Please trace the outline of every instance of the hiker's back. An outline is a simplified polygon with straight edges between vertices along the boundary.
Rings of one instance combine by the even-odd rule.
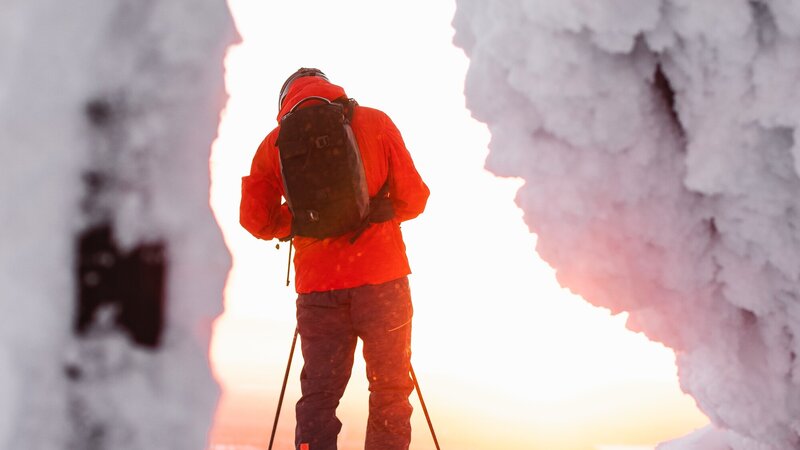
[[[378,284],[409,274],[410,270],[398,221],[392,220],[384,222],[371,224],[354,242],[350,242],[350,234],[324,239],[297,236],[294,241],[297,252],[295,258],[297,292],[325,291],[369,284]],[[375,196],[386,181],[389,174],[389,153],[386,125],[389,117],[381,111],[370,107],[356,106],[351,122],[361,155],[369,197]]]
[[[388,180],[388,195],[393,214],[389,220],[372,223],[353,241],[354,231],[338,236],[321,238],[295,236],[295,286],[298,293],[318,292],[382,283],[409,275],[410,270],[399,224],[420,214],[424,209],[429,191],[416,170],[399,132],[389,117],[380,110],[363,106],[355,106],[350,125],[357,143],[362,162],[369,198],[375,197]],[[254,157],[250,175],[243,178],[241,213],[240,223],[256,237],[267,240],[288,237],[292,232],[290,224],[294,219],[287,205],[281,205],[281,196],[286,196],[282,180],[280,153],[277,146],[280,124],[264,139]],[[316,75],[297,79],[281,92],[278,122],[297,105],[309,97],[323,97],[331,102],[348,98],[343,89]]]

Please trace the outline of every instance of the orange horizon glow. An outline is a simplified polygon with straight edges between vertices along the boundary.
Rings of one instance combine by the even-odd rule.
[[[463,87],[468,59],[451,44],[453,4],[411,0],[387,9],[366,0],[332,4],[319,0],[300,2],[255,2],[228,0],[243,41],[230,49],[225,61],[228,99],[211,157],[211,204],[234,260],[225,291],[225,312],[215,323],[210,357],[223,394],[210,438],[212,445],[244,445],[266,449],[294,328],[294,288],[285,286],[287,247],[253,239],[238,224],[240,177],[247,174],[256,147],[275,124],[276,93],[286,76],[301,66],[318,66],[362,104],[382,108],[397,122],[419,171],[432,190],[426,213],[402,226],[413,272],[410,278],[415,311],[412,360],[442,447],[450,450],[531,449],[554,450],[596,450],[616,448],[651,449],[656,443],[680,436],[709,423],[690,398],[679,390],[672,351],[624,328],[625,315],[612,316],[607,310],[595,308],[557,284],[554,271],[535,254],[536,237],[530,234],[513,199],[522,180],[496,178],[482,168],[490,136],[485,126],[472,119],[464,106]],[[344,425],[339,448],[345,450],[363,448],[367,392],[363,362],[358,359],[339,412]],[[301,359],[298,347],[281,416],[276,448],[291,447]],[[304,16],[304,30],[324,29],[328,23],[353,23],[336,36],[284,39],[295,24],[280,19]],[[433,444],[414,392],[413,450],[433,450]],[[412,37],[404,24],[415,24]],[[413,58],[414,68],[400,58]]]

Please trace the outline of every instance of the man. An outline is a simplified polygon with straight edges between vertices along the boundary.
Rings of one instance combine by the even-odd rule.
[[[411,407],[408,398],[414,387],[409,374],[412,307],[407,277],[410,271],[399,223],[416,217],[423,211],[430,191],[419,175],[397,128],[386,114],[375,109],[355,105],[350,122],[363,162],[372,213],[368,228],[340,236],[319,239],[294,236],[297,303],[297,321],[304,363],[301,375],[301,397],[296,406],[297,422],[295,444],[297,450],[336,450],[341,423],[335,413],[351,374],[357,338],[362,338],[370,394],[365,450],[405,450],[409,448]],[[276,143],[280,129],[280,124],[261,143],[253,160],[250,175],[243,178],[240,220],[243,227],[259,239],[285,238],[292,235],[292,215],[288,205],[281,202],[284,195],[279,154]],[[287,79],[280,93],[278,121],[304,99],[315,96],[333,100],[347,100],[345,90],[331,83],[318,69],[301,69]],[[388,195],[378,195],[382,188],[388,181]]]

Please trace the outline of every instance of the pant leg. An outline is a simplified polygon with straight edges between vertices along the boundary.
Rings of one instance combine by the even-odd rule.
[[[413,390],[413,383],[410,377],[411,333],[411,322],[413,311],[407,277],[379,285],[365,286],[354,289],[352,300],[353,323],[363,342],[363,354],[365,359],[370,392],[369,407],[365,450],[407,450],[410,444],[411,434],[410,417],[413,410],[408,398]]]
[[[337,438],[342,425],[335,413],[351,374],[357,338],[351,323],[349,298],[341,292],[322,293],[300,294],[297,301],[297,320],[304,363],[300,378],[302,395],[296,406],[296,415],[297,419],[295,445],[298,449],[301,443],[308,443],[313,450],[337,450]]]

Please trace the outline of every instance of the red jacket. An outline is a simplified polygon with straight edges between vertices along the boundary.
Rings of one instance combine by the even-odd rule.
[[[430,191],[419,175],[397,128],[386,114],[376,109],[359,106],[355,110],[351,125],[357,140],[365,170],[369,195],[375,196],[388,177],[390,181],[389,190],[395,213],[395,219],[385,222],[371,224],[354,243],[350,242],[351,234],[333,238],[319,239],[298,236],[294,239],[295,286],[298,293],[318,292],[386,282],[409,274],[410,270],[400,228],[400,222],[414,218],[424,210]],[[268,240],[288,236],[291,231],[291,214],[286,204],[282,203],[283,189],[278,150],[275,144],[279,130],[277,126],[261,143],[253,159],[250,175],[243,177],[240,224],[257,238]],[[302,99],[311,96],[320,96],[333,100],[346,95],[344,90],[319,77],[302,77],[293,82],[278,116],[278,120]]]

